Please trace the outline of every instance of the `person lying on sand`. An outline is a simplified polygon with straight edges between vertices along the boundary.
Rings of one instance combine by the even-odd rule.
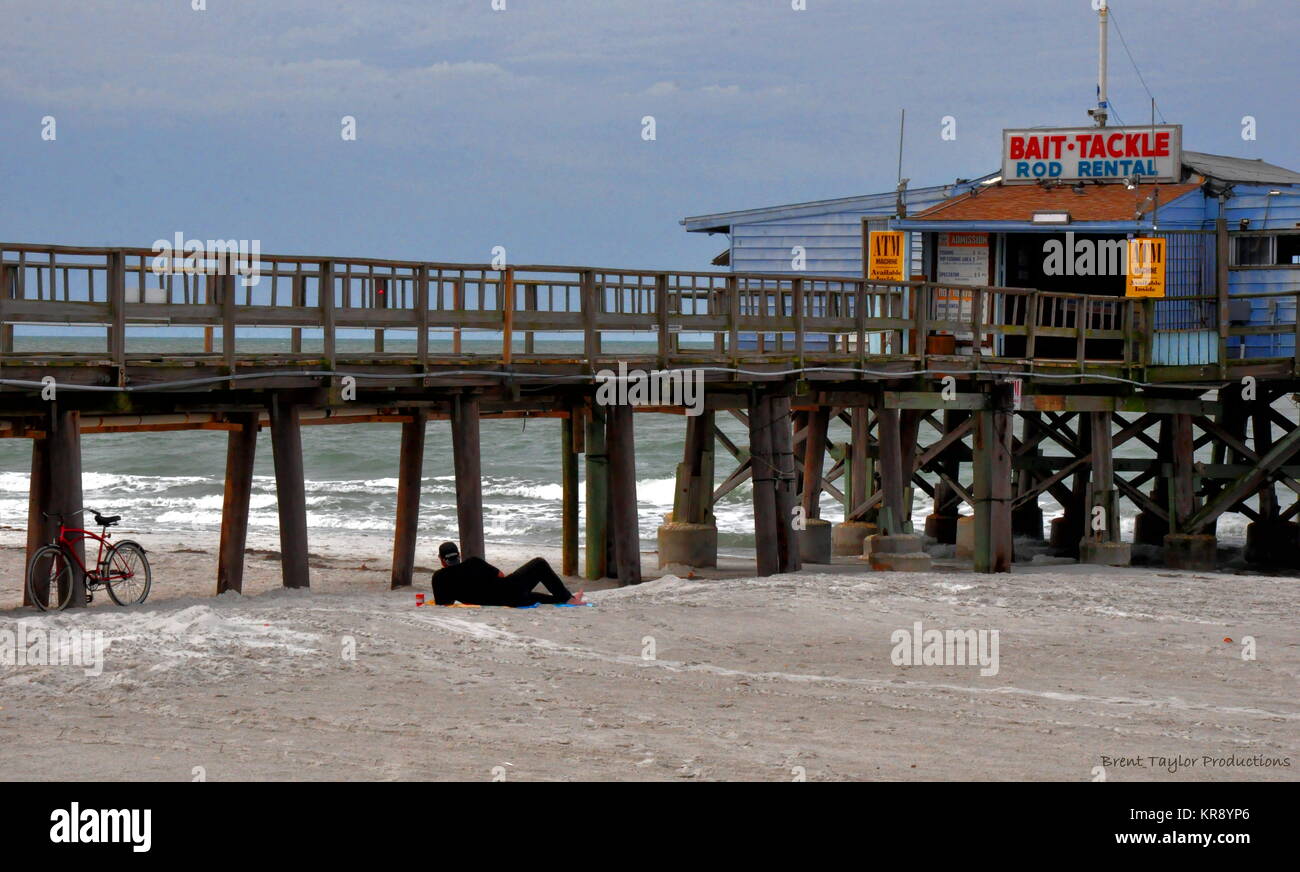
[[[445,541],[439,548],[439,559],[442,567],[432,575],[432,586],[435,603],[439,605],[451,605],[458,601],[468,605],[507,606],[517,607],[538,604],[560,604],[585,605],[583,593],[571,594],[549,564],[543,558],[533,558],[508,576],[479,557],[471,557],[462,561],[457,544]],[[539,582],[547,589],[547,594],[536,593],[532,590]]]

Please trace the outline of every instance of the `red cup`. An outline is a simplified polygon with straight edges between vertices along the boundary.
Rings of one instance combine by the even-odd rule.
[[[416,607],[424,606],[425,594],[421,593],[415,593]]]

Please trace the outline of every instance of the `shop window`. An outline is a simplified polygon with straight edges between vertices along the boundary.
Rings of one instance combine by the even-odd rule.
[[[1300,234],[1288,234],[1276,236],[1276,263],[1284,265],[1295,265],[1300,264]]]
[[[1253,266],[1300,265],[1300,234],[1280,234],[1278,235],[1262,235],[1238,236],[1233,239],[1232,264],[1238,266]]]
[[[1240,236],[1235,238],[1234,255],[1233,261],[1236,266],[1257,266],[1274,265],[1274,249],[1275,237],[1266,235],[1256,235],[1252,236]]]

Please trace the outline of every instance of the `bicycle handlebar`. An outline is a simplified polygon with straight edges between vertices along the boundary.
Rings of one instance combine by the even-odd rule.
[[[83,506],[82,508],[69,512],[42,512],[42,515],[48,518],[62,518],[71,515],[76,515],[88,511],[98,516],[100,513],[88,506]]]

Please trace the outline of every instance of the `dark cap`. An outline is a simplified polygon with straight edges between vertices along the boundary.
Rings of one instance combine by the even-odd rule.
[[[460,556],[458,546],[453,542],[448,541],[442,544],[439,548],[438,553],[440,558],[448,564],[455,564],[460,562]]]

